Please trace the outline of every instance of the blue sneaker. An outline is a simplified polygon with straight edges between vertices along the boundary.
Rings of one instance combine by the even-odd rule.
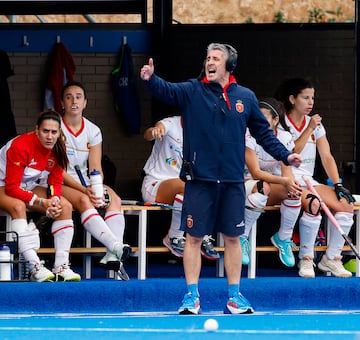
[[[278,232],[271,237],[271,241],[273,245],[279,249],[279,256],[281,261],[285,266],[289,267],[293,267],[295,264],[295,259],[292,251],[292,247],[295,245],[291,239],[284,240],[280,240],[278,234]]]
[[[240,239],[241,248],[242,252],[242,264],[244,265],[248,265],[250,261],[249,255],[250,249],[250,245],[248,240],[245,236],[241,236]]]
[[[249,314],[254,313],[254,311],[248,300],[239,292],[237,296],[230,297],[224,310],[225,315],[226,314]]]
[[[196,315],[200,313],[200,301],[199,296],[193,296],[191,292],[187,292],[189,293],[186,293],[182,302],[182,306],[178,309],[179,314],[185,315],[188,314],[192,314]]]

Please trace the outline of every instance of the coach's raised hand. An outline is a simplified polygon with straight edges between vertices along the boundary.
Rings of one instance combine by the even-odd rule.
[[[140,76],[142,80],[149,81],[154,72],[154,66],[153,59],[151,58],[149,58],[149,60],[148,64],[143,65],[140,72]]]

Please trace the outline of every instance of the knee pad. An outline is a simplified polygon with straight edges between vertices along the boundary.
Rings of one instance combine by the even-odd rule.
[[[257,185],[257,190],[260,194],[264,194],[264,182],[261,180],[259,180],[256,185]]]
[[[33,222],[27,223],[26,219],[16,219],[12,221],[12,230],[18,234],[18,244],[19,252],[21,253],[30,249],[38,250],[40,247],[40,241],[39,232],[36,226]]]
[[[104,187],[104,192],[103,196],[105,204],[104,204],[103,208],[106,209],[111,205],[112,199],[112,198],[106,187]]]
[[[311,193],[309,193],[308,195],[307,193],[306,199],[309,199],[309,213],[312,215],[316,216],[319,214],[321,206],[320,201],[318,197]],[[318,206],[315,206],[315,202],[318,203]]]

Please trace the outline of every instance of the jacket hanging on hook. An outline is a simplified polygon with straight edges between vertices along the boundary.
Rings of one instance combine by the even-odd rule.
[[[118,66],[112,71],[112,83],[114,99],[115,110],[120,114],[122,119],[124,119],[127,130],[130,134],[139,134],[141,125],[141,116],[139,99],[138,88],[135,73],[134,75],[133,61],[130,47],[124,39],[121,47]]]
[[[44,109],[55,109],[58,113],[62,113],[61,96],[62,89],[64,84],[68,81],[73,81],[76,68],[74,61],[72,56],[65,45],[61,42],[57,42],[49,53],[47,61],[47,79],[45,91]]]

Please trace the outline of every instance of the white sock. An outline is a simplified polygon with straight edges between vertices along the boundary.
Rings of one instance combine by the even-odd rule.
[[[301,259],[305,256],[310,256],[308,257],[314,258],[314,248],[315,242],[321,222],[322,218],[321,214],[316,215],[312,215],[304,211],[300,219],[299,224],[300,248],[298,257]]]
[[[258,192],[254,192],[247,196],[245,203],[245,207],[255,208],[259,209],[263,209],[266,205],[268,198],[268,196],[260,193]],[[260,216],[261,212],[256,211],[246,208],[245,209],[245,228],[243,236],[247,238],[248,238],[252,227],[256,222]]]
[[[105,222],[113,233],[115,235],[116,239],[123,243],[123,239],[125,227],[125,220],[124,216],[123,211],[107,211],[104,218]]]
[[[176,209],[172,210],[172,217],[170,227],[168,234],[169,234],[169,238],[178,238],[183,237],[184,233],[181,229],[180,231],[181,219],[181,210],[174,210]],[[173,206],[182,209],[183,199],[183,195],[179,194],[177,194],[174,199]]]
[[[280,211],[281,215],[280,222],[280,227],[278,233],[280,240],[288,240],[292,238],[293,230],[300,212],[301,210],[301,203],[300,199],[298,200],[292,200],[286,199],[281,202]]]
[[[333,260],[337,256],[341,254],[345,241],[341,234],[331,222],[330,225],[330,237],[328,247],[326,251],[326,256],[327,254],[328,259]],[[342,228],[345,234],[348,235],[353,224],[353,214],[345,212],[337,212],[334,216],[337,221]]]
[[[29,270],[31,271],[36,263],[40,263],[40,261],[41,261],[39,257],[34,249],[29,249],[23,252],[22,253],[22,254],[25,260],[28,261],[29,265]]]
[[[11,223],[11,230],[17,232],[19,237],[18,241],[18,245],[21,250],[21,248],[26,249],[21,252],[24,258],[29,264],[29,270],[31,271],[35,264],[41,261],[36,251],[37,251],[40,243],[39,238],[36,243],[31,237],[31,243],[29,243],[29,240],[25,240],[23,236],[28,228],[28,224],[26,219],[13,219]]]
[[[67,220],[62,220],[54,221],[52,225],[52,234],[54,237],[55,257],[55,261],[54,266],[57,267],[64,264],[69,264],[69,253],[74,233],[74,229],[73,220],[69,219],[65,219]]]
[[[96,209],[89,209],[81,214],[81,220],[84,227],[92,236],[104,245],[110,251],[114,250],[114,245],[117,241],[115,236],[109,228]]]

